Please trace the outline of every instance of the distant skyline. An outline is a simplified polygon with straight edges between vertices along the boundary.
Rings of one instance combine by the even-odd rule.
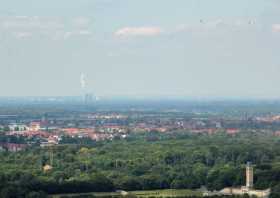
[[[280,98],[280,58],[280,0],[234,0],[230,1],[218,0],[84,0],[24,0],[0,0],[0,96],[70,96],[81,95],[84,91],[82,85],[86,85],[86,90],[100,96],[165,96],[243,98]]]

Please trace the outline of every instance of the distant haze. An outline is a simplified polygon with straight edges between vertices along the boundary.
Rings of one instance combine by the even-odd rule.
[[[193,97],[251,97],[280,98],[280,0],[234,0],[230,1],[220,0],[47,0],[0,0],[0,96],[59,96],[82,95],[83,83],[87,90],[101,96],[105,95],[146,96],[163,96],[167,95]]]

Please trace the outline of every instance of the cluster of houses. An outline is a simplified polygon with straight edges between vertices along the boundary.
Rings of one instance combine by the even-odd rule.
[[[169,119],[147,119],[133,120],[131,123],[123,122],[127,117],[120,114],[104,115],[100,114],[96,115],[86,115],[87,122],[81,121],[82,125],[78,127],[75,126],[73,121],[67,119],[58,121],[54,120],[32,121],[28,123],[12,123],[5,126],[6,127],[5,134],[8,136],[20,136],[29,139],[36,138],[40,143],[42,147],[59,144],[62,136],[66,136],[76,138],[89,138],[96,141],[111,140],[115,138],[115,137],[126,138],[130,132],[151,132],[155,131],[164,133],[181,129],[186,129],[192,133],[203,133],[214,134],[221,128],[220,123],[211,123],[211,127],[203,121],[199,120],[190,120],[186,121],[182,120],[172,121]],[[7,150],[16,151],[24,149],[23,145],[18,148],[14,146],[2,146],[3,149],[8,148]],[[101,124],[91,125],[87,126],[86,123],[90,123],[88,119],[101,119]],[[226,132],[230,134],[235,134],[240,131],[237,129],[227,129]]]
[[[202,134],[214,134],[221,131],[231,135],[239,134],[240,130],[240,123],[247,121],[233,119],[227,120],[205,118],[172,117],[160,117],[157,115],[141,114],[129,115],[118,113],[96,113],[92,114],[82,114],[76,117],[66,116],[61,116],[45,119],[38,119],[35,121],[31,119],[22,120],[18,122],[13,118],[8,118],[13,121],[6,121],[4,125],[0,125],[0,132],[8,136],[19,136],[39,141],[43,147],[45,146],[59,144],[62,136],[66,136],[76,138],[89,138],[96,141],[111,140],[117,137],[125,138],[132,132],[162,132],[160,133],[171,132],[181,130],[187,131],[191,133]],[[3,144],[1,146],[2,151],[3,150],[17,151],[26,148],[21,145],[17,146],[12,144]],[[280,120],[280,116],[274,116],[270,117],[258,117],[254,119],[258,122],[263,121],[275,121]],[[275,130],[274,135],[280,136],[280,131]]]
[[[31,122],[29,125],[23,124],[12,123],[8,125],[9,131],[39,131],[41,128],[41,123],[39,122]]]
[[[78,128],[64,128],[63,130],[62,128],[60,134],[66,135],[70,137],[86,138],[84,137],[91,138],[92,140],[99,141],[109,139],[111,140],[115,137],[112,134],[108,133],[101,132],[97,132],[94,128],[86,128],[82,129]]]
[[[57,145],[62,140],[62,136],[66,136],[74,138],[89,138],[95,141],[110,140],[117,136],[122,138],[126,138],[127,129],[123,127],[114,125],[110,125],[96,128],[57,128],[50,130],[46,130],[46,128],[42,127],[40,122],[32,122],[28,125],[24,124],[12,124],[8,125],[9,130],[5,131],[5,136],[12,136],[23,137],[29,139],[36,138],[40,143],[40,147],[45,147],[53,145]],[[14,152],[24,150],[27,146],[27,144],[22,144],[8,143],[0,143],[0,150],[5,150]]]

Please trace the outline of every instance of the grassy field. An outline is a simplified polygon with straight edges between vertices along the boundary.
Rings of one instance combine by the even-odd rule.
[[[183,190],[174,190],[170,189],[168,190],[164,190],[146,191],[137,191],[129,192],[132,194],[137,196],[138,197],[147,197],[151,196],[156,197],[174,197],[189,196],[194,195],[198,196],[202,196],[202,193],[198,191],[188,190],[187,189]]]
[[[198,196],[202,196],[202,193],[198,191],[188,190],[187,189],[183,190],[175,190],[169,189],[167,190],[163,190],[143,191],[133,191],[127,192],[128,194],[126,195],[130,195],[135,196],[140,198],[155,197],[178,197],[195,195]],[[72,194],[71,194],[51,195],[50,198],[62,198],[66,197],[71,198],[79,197],[80,198],[84,196],[85,197],[89,197],[91,196],[103,198],[101,197],[120,197],[125,196],[126,192],[125,194],[120,192],[104,193],[93,193],[95,192],[92,193]]]

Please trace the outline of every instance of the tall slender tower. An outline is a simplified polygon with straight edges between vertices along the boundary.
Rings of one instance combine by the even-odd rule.
[[[253,167],[251,163],[252,162],[247,162],[246,169],[246,186],[248,189],[252,189],[253,187]]]

